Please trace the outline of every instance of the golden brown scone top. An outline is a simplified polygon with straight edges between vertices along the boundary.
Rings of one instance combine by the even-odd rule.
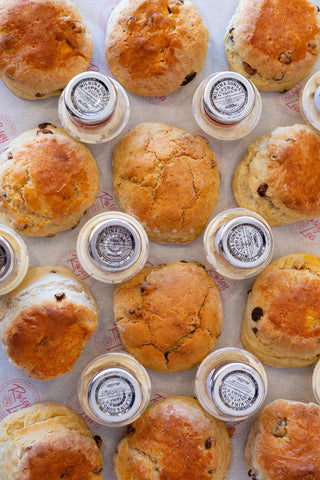
[[[93,41],[88,28],[81,14],[76,6],[67,0],[1,0],[0,5],[0,70],[3,76],[3,81],[7,80],[15,93],[24,98],[33,99],[42,98],[59,93],[74,75],[86,70],[92,54]]]
[[[187,397],[170,397],[152,405],[144,412],[140,418],[127,428],[126,435],[119,444],[114,457],[115,471],[117,480],[149,480],[156,477],[168,480],[223,480],[227,474],[231,456],[231,445],[225,425],[220,421],[215,419],[204,411],[197,400]]]
[[[233,189],[238,206],[252,209],[259,213],[272,225],[280,225],[306,219],[310,219],[320,215],[320,137],[310,126],[297,124],[292,126],[278,127],[269,134],[259,138],[248,147],[248,153],[240,162],[235,171],[233,182]]]
[[[20,410],[7,416],[0,424],[0,467],[2,472],[1,479],[6,480],[56,480],[62,478],[69,480],[98,480],[102,478],[103,465],[101,453],[85,423],[77,413],[63,405],[51,403],[40,403]]]
[[[202,231],[219,198],[220,174],[217,160],[213,152],[204,140],[199,136],[180,128],[154,122],[145,122],[134,127],[123,137],[116,147],[113,157],[113,188],[118,202],[122,210],[138,219],[144,227],[150,239],[159,243],[179,243],[184,244],[192,242]]]
[[[291,77],[301,69],[310,69],[317,59],[320,45],[320,20],[317,8],[311,0],[241,0],[237,17],[232,34],[239,54],[243,61],[247,62],[251,68],[257,70],[261,76],[280,81],[284,75]]]
[[[272,186],[272,190],[276,191],[278,199],[288,208],[303,214],[312,215],[317,215],[320,211],[320,196],[319,192],[320,172],[320,137],[310,128],[301,129],[298,127],[292,127],[274,134],[267,148],[267,155],[270,161],[266,172],[265,181]]]
[[[223,307],[219,291],[214,281],[201,265],[195,262],[186,263],[182,262],[174,262],[169,264],[155,267],[145,267],[141,272],[131,279],[117,286],[114,292],[113,305],[116,323],[123,343],[128,352],[135,356],[142,364],[157,371],[170,373],[189,369],[202,360],[212,349],[219,336],[223,320]]]
[[[49,380],[64,374],[72,369],[87,342],[92,336],[97,326],[98,309],[95,300],[87,286],[71,273],[70,269],[55,267],[35,267],[29,270],[25,278],[17,289],[2,297],[0,313],[1,330],[3,347],[13,365],[24,370],[28,376],[41,380]]]
[[[307,365],[315,361],[320,356],[320,257],[314,254],[295,253],[280,258],[271,263],[257,278],[249,295],[244,315],[244,324],[242,330],[242,338],[245,346],[266,363],[277,367],[302,366]]]
[[[15,365],[20,366],[32,377],[42,380],[54,378],[65,373],[71,369],[81,353],[85,342],[90,339],[95,329],[95,322],[91,311],[82,307],[74,306],[71,302],[60,300],[62,301],[50,302],[25,309],[11,322],[10,326],[5,329],[2,340],[6,347],[6,351]]]
[[[134,93],[147,96],[160,96],[167,95],[190,82],[199,72],[202,67],[207,51],[208,31],[195,7],[190,0],[122,0],[110,18],[107,33],[105,50],[107,61],[113,73],[124,86]]]
[[[249,439],[245,457],[250,460],[249,478],[255,478],[254,473],[258,470],[259,474],[258,478],[262,480],[320,480],[320,407],[312,403],[307,404],[299,402],[293,402],[281,399],[273,402],[265,407],[253,428],[255,435]]]
[[[76,226],[80,218],[86,210],[95,200],[99,184],[99,175],[96,163],[89,150],[82,144],[71,138],[65,131],[50,124],[42,124],[36,129],[26,132],[13,140],[0,156],[0,219],[19,232],[31,236],[43,236],[54,235],[58,232]]]

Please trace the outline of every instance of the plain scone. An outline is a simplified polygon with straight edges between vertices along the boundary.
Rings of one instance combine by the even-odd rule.
[[[223,305],[219,291],[213,279],[199,263],[174,262],[166,265],[161,265],[154,267],[146,267],[130,280],[118,285],[114,291],[113,300],[113,308],[116,322],[122,342],[127,351],[145,366],[157,371],[167,373],[188,370],[201,361],[211,350],[219,337],[223,321]]]
[[[267,405],[257,417],[251,428],[245,451],[245,456],[250,480],[320,480],[320,407],[313,403],[307,403],[278,399]]]
[[[113,189],[121,209],[126,213],[131,215],[141,222],[147,232],[149,239],[162,244],[170,243],[185,244],[190,243],[201,233],[219,198],[220,176],[218,164],[214,154],[203,138],[181,128],[170,126],[160,123],[145,122],[138,125],[131,129],[121,140],[116,147],[113,156]]]
[[[311,219],[320,216],[320,137],[310,126],[297,124],[292,126],[278,127],[269,134],[261,136],[249,146],[247,155],[242,158],[235,170],[232,185],[234,196],[239,207],[250,209],[258,213],[266,219],[271,226],[288,224],[298,221]]]
[[[3,81],[19,97],[31,100],[41,99],[60,94],[71,78],[78,74],[87,70],[93,49],[93,40],[88,27],[78,8],[73,3],[66,0],[1,0],[0,5],[0,73]]]
[[[227,28],[224,41],[227,60],[230,68],[248,78],[262,91],[276,91],[282,92],[288,90],[308,75],[319,56],[320,48],[320,16],[316,6],[311,0],[241,0]]]
[[[10,414],[1,421],[0,426],[0,480],[56,480],[60,479],[69,480],[101,480],[103,470],[102,455],[95,441],[82,418],[77,413],[63,405],[47,402],[49,403],[39,403]]]
[[[41,380],[49,380],[64,374],[72,369],[86,343],[92,336],[97,326],[98,308],[95,300],[89,288],[68,269],[60,266],[44,266],[29,269],[22,283],[14,290],[1,298],[0,309],[0,330],[3,347],[11,363],[31,377]]]
[[[164,96],[172,93],[188,83],[198,74],[202,67],[206,56],[209,33],[191,0],[121,0],[119,4],[115,7],[108,22],[105,47],[105,54],[111,71],[124,87],[136,94],[147,96]]]
[[[121,440],[116,449],[114,457],[114,467],[117,480],[148,480],[158,478],[169,480],[223,480],[227,475],[231,459],[231,443],[225,424],[209,415],[200,405],[198,401],[192,398],[179,396],[181,397],[169,397],[152,405],[143,413],[141,417],[127,428],[125,437]]]
[[[277,367],[297,367],[309,365],[317,360],[320,356],[320,257],[310,253],[293,253],[273,261],[257,278],[248,296],[247,304],[244,313],[241,334],[242,341],[246,349],[250,351],[266,364]]]
[[[0,219],[18,232],[28,236],[52,236],[61,231],[75,227],[86,210],[94,203],[99,187],[99,172],[94,158],[86,146],[75,140],[62,129],[46,123],[35,129],[25,132],[13,140],[0,155]]]

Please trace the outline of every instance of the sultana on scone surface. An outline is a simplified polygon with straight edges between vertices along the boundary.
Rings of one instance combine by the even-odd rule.
[[[76,75],[87,70],[93,49],[93,40],[87,25],[77,6],[68,0],[1,0],[0,5],[0,75],[8,87],[18,96],[27,99],[34,100],[59,95],[68,82]]]
[[[127,428],[125,437],[121,440],[116,449],[114,457],[114,465],[117,480],[144,480],[158,478],[169,480],[222,480],[227,476],[231,458],[231,444],[225,424],[209,415],[200,405],[198,401],[190,397],[169,397],[152,405],[144,412],[140,418]]]
[[[113,189],[121,209],[139,220],[146,230],[149,239],[162,244],[169,243],[185,244],[190,243],[201,233],[219,198],[220,174],[216,157],[203,138],[180,128],[158,123],[146,122],[138,125],[129,131],[116,146],[113,157]]]
[[[191,368],[201,361],[211,350],[219,337],[223,321],[223,307],[219,291],[214,281],[201,265],[195,262],[186,263],[182,262],[174,262],[169,264],[155,267],[145,267],[141,272],[131,279],[117,286],[114,292],[113,301],[113,307],[115,318],[122,342],[126,349],[130,353],[144,365],[154,370],[167,373],[186,370]]]
[[[257,417],[251,428],[245,451],[245,455],[249,478],[251,480],[320,480],[320,407],[312,403],[307,403],[278,399],[267,405]]]
[[[189,0],[121,0],[112,13],[108,23],[105,47],[105,55],[112,72],[123,86],[134,93],[145,96],[164,96],[172,93],[188,83],[198,74],[202,67],[206,56],[209,33],[193,3]]]
[[[282,92],[289,89],[306,77],[319,57],[320,47],[320,16],[316,6],[311,0],[241,0],[227,28],[224,41],[227,60],[230,68],[247,77],[262,91],[273,91]]]
[[[238,206],[255,211],[265,218],[270,225],[274,226],[287,224],[302,220],[307,220],[320,216],[320,137],[310,126],[297,124],[284,127],[278,127],[269,134],[261,136],[248,147],[248,153],[241,160],[235,170],[232,185],[234,195]]]
[[[248,297],[242,323],[241,336],[244,346],[266,364],[277,367],[296,367],[308,365],[316,361],[320,355],[320,257],[314,254],[302,253],[294,253],[280,258],[272,262],[257,278]]]
[[[95,441],[82,418],[77,413],[66,406],[54,403],[47,402],[33,405],[10,414],[0,422],[0,480],[57,480],[62,478],[66,480],[98,480],[102,479],[103,466],[101,453]]]

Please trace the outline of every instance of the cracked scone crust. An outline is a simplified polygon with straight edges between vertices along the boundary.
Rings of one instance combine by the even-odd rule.
[[[247,155],[241,159],[235,171],[232,184],[233,192],[238,206],[252,210],[263,216],[272,226],[288,224],[298,221],[311,219],[320,216],[320,138],[312,128],[306,125],[295,125],[284,127],[278,127],[269,134],[261,136],[249,146]]]
[[[312,403],[304,403],[280,399],[274,401],[266,406],[256,419],[251,428],[245,451],[245,455],[249,478],[251,480],[320,480],[320,407]]]
[[[152,405],[144,412],[140,418],[127,428],[126,435],[117,446],[114,457],[114,465],[117,480],[146,480],[162,478],[168,480],[222,480],[227,476],[231,458],[231,444],[226,427],[222,421],[215,419],[202,409],[198,401],[189,397],[169,397]]]
[[[0,5],[0,73],[3,81],[18,96],[26,99],[33,100],[49,97],[53,95],[60,95],[62,90],[74,76],[87,70],[93,49],[93,40],[88,27],[78,8],[71,2],[67,0],[1,0]]]
[[[71,369],[88,341],[92,336],[97,326],[98,308],[95,300],[89,288],[68,269],[60,266],[46,266],[29,269],[22,283],[14,290],[1,298],[0,309],[0,330],[3,347],[13,365],[23,370],[28,375],[39,380],[49,380],[64,374]]]
[[[149,239],[162,244],[169,243],[187,244],[192,242],[202,231],[219,198],[220,178],[219,169],[215,155],[203,139],[199,136],[177,127],[168,126],[163,123],[140,123],[127,133],[118,144],[113,155],[113,188],[118,202],[122,210],[138,219],[146,229]]]
[[[320,15],[314,3],[309,0],[241,0],[227,28],[224,41],[227,60],[230,68],[247,77],[262,91],[277,91],[282,92],[289,89],[306,77],[319,57],[320,47]]]
[[[28,236],[52,236],[61,231],[75,227],[86,210],[94,203],[99,188],[99,175],[96,163],[89,150],[81,143],[73,139],[62,129],[49,124],[41,124],[38,128],[25,132],[10,143],[0,155],[0,219],[18,232]]]
[[[98,480],[102,478],[103,465],[101,452],[82,418],[74,411],[62,405],[48,402],[49,403],[39,403],[10,414],[1,421],[0,426],[0,480],[55,480],[59,479],[70,480]]]
[[[113,298],[113,306],[116,322],[123,344],[128,352],[144,365],[156,371],[170,373],[189,369],[201,361],[211,350],[219,337],[223,319],[223,307],[219,291],[213,279],[199,263],[174,262],[169,264],[155,267],[145,267],[141,272],[131,279],[116,287]]]
[[[206,56],[209,33],[191,0],[122,0],[114,9],[108,22],[105,47],[105,53],[110,69],[115,76],[126,88],[134,93],[145,96],[164,96],[172,93],[188,83],[198,74],[202,67]]]
[[[266,364],[277,367],[298,367],[312,364],[320,355],[320,257],[313,254],[295,253],[280,258],[273,262],[258,276],[248,297],[242,323],[241,336],[244,346]]]

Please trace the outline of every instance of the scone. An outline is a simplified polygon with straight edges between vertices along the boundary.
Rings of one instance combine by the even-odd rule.
[[[68,269],[60,266],[31,267],[22,282],[16,289],[1,298],[0,309],[0,330],[3,347],[11,363],[31,377],[41,380],[49,380],[64,374],[72,369],[87,342],[93,334],[97,326],[98,308],[90,289]]]
[[[197,364],[210,352],[219,337],[223,319],[223,306],[219,291],[214,281],[201,265],[195,262],[175,262],[155,267],[146,267],[133,278],[117,286],[114,292],[113,301],[113,308],[116,322],[122,342],[127,351],[145,366],[157,371],[167,373],[188,370]]]
[[[55,480],[59,479],[70,480],[98,480],[102,478],[103,466],[101,453],[95,441],[82,418],[74,411],[62,405],[48,402],[49,403],[39,403],[10,414],[1,421],[0,426],[0,480]]]
[[[266,406],[256,419],[251,428],[245,452],[246,463],[248,470],[249,479],[254,480],[318,480],[320,476],[320,407],[312,403],[307,404],[299,402],[280,399],[274,401]]]
[[[117,446],[114,457],[114,467],[117,480],[142,480],[158,478],[169,480],[223,480],[227,475],[231,459],[231,444],[225,424],[209,415],[194,398],[182,397],[169,397],[152,405],[144,412],[140,418],[127,428],[125,436]]]
[[[308,75],[318,58],[320,50],[320,15],[314,2],[310,0],[241,0],[227,28],[225,36],[225,50],[228,63],[230,68],[247,77],[262,91],[273,91],[282,92],[291,88],[301,80]]]
[[[206,56],[209,33],[191,0],[121,0],[112,13],[108,22],[105,47],[105,54],[111,71],[124,87],[136,94],[147,96],[164,96],[172,93],[188,83],[198,74],[202,67]]]
[[[242,158],[235,171],[232,184],[233,192],[238,206],[255,211],[265,218],[269,224],[273,226],[287,224],[320,216],[320,136],[308,125],[296,125],[284,127],[278,127],[269,134],[261,136],[249,146],[247,155]]]
[[[113,157],[113,189],[120,207],[124,212],[133,216],[141,222],[147,232],[149,239],[162,244],[170,243],[185,244],[191,243],[202,231],[219,198],[220,178],[219,168],[214,153],[201,137],[177,127],[168,126],[164,124],[147,122],[139,124],[128,132],[116,146]]]
[[[99,175],[96,163],[89,150],[82,144],[71,137],[62,129],[50,124],[42,124],[37,128],[26,132],[14,139],[10,144],[0,155],[0,219],[18,232],[28,236],[53,236],[60,231],[73,228],[77,225],[84,212],[94,203],[99,187]]]
[[[311,364],[319,358],[320,354],[320,257],[314,254],[304,253],[294,253],[278,259],[271,263],[257,278],[249,294],[243,318],[241,337],[245,348],[255,354],[260,360],[269,365],[277,367],[298,367]]]
[[[45,98],[54,95],[59,95],[72,77],[87,70],[93,49],[93,40],[86,23],[76,5],[67,0],[0,0],[0,75],[5,84],[19,97],[32,100]]]

